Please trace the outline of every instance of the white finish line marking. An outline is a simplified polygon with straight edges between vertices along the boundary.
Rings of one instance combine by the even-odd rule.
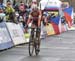
[[[41,61],[59,61],[61,59],[59,58],[47,57],[46,59],[44,56],[44,59],[43,57]]]
[[[72,49],[69,47],[43,47],[43,46],[40,48],[44,48],[53,49]]]

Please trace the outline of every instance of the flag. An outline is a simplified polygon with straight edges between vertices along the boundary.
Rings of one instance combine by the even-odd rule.
[[[50,18],[50,21],[53,27],[55,34],[60,34],[59,26],[60,16],[55,16],[57,17]]]
[[[67,23],[70,28],[72,25],[72,14],[73,8],[71,7],[67,7],[69,8],[65,8],[64,11],[64,15]]]
[[[60,34],[59,26],[53,22],[50,23],[52,24],[55,34]]]
[[[57,17],[50,18],[50,21],[58,25],[60,20],[60,16],[55,16]]]

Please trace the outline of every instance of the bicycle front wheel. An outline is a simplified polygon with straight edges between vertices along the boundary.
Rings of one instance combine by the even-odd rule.
[[[36,34],[39,36],[36,37],[35,44],[35,52],[36,56],[39,54],[40,50],[40,33]]]
[[[34,51],[34,40],[33,42],[32,38],[30,38],[29,45],[29,55],[32,56]]]
[[[36,57],[39,53],[39,46],[37,44],[35,47],[35,51]]]

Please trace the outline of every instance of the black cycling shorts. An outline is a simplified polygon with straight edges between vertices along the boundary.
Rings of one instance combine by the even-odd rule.
[[[38,19],[37,21],[33,20],[32,23],[33,24],[37,26],[38,26]]]

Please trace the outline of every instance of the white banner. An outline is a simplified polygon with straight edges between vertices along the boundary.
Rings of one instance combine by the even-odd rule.
[[[11,41],[10,37],[9,36],[6,28],[0,28],[0,39],[1,43],[5,43]]]
[[[39,6],[41,9],[42,10],[43,10],[47,7],[56,7],[60,8],[62,3],[61,2],[60,0],[41,0],[39,4]]]
[[[13,43],[10,36],[8,31],[4,22],[0,23],[0,50],[6,49],[12,47],[13,45]]]
[[[7,23],[7,26],[10,33],[12,39],[15,45],[22,44],[22,43],[26,43],[27,41],[25,39],[23,31],[19,24],[11,23]]]

